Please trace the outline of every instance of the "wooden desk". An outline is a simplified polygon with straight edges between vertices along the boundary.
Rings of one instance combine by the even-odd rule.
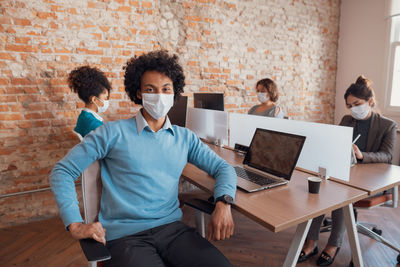
[[[235,204],[233,207],[248,217],[264,226],[268,229],[274,232],[278,232],[293,226],[297,225],[297,230],[285,260],[284,266],[295,266],[312,220],[314,218],[338,208],[344,207],[346,224],[351,248],[354,259],[355,266],[363,266],[359,244],[358,237],[355,226],[352,203],[364,198],[368,195],[366,192],[361,190],[328,180],[323,180],[319,194],[308,194],[308,178],[309,174],[295,170],[289,184],[266,190],[252,193],[248,193],[239,189],[237,190]],[[215,182],[215,179],[191,164],[188,164],[181,175],[187,180],[208,192],[212,194]],[[230,150],[210,145],[212,149],[229,163],[233,165],[242,164],[243,158],[240,154]]]
[[[351,168],[349,181],[345,181],[335,178],[331,177],[330,180],[343,184],[351,186],[368,192],[369,195],[373,195],[375,194],[394,187],[400,185],[400,166],[382,163],[373,163],[371,164],[358,164],[352,167]]]

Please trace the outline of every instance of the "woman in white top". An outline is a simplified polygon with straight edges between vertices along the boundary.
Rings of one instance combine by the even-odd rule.
[[[264,116],[271,117],[284,118],[284,114],[281,109],[276,103],[279,97],[279,95],[276,83],[272,79],[266,78],[257,82],[256,87],[257,94],[258,100],[262,103],[252,107],[247,114],[254,115]]]

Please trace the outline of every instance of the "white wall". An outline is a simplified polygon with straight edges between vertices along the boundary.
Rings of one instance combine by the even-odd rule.
[[[385,1],[381,0],[345,0],[341,2],[340,28],[339,33],[338,56],[335,107],[335,123],[339,123],[341,118],[348,112],[345,106],[344,97],[344,93],[351,83],[355,82],[357,77],[362,74],[373,81],[372,87],[375,91],[378,105],[377,106],[383,110],[385,94],[385,68],[386,46],[385,42],[387,37],[384,17],[385,9]]]

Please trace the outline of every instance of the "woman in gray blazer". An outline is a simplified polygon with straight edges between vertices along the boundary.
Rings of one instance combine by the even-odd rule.
[[[355,83],[351,84],[344,96],[346,103],[346,107],[350,109],[351,115],[347,115],[342,118],[340,125],[353,127],[353,139],[359,136],[353,147],[354,152],[358,163],[391,163],[395,144],[397,126],[395,122],[385,117],[374,111],[375,101],[373,89],[370,86],[370,81],[361,75]],[[332,211],[332,230],[327,244],[317,261],[317,266],[326,266],[332,264],[340,248],[345,230],[345,225],[342,208]],[[297,262],[302,262],[318,253],[317,241],[318,241],[320,229],[324,216],[324,215],[313,219],[305,244]]]

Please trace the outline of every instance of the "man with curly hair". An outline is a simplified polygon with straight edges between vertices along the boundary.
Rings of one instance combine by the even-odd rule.
[[[178,182],[183,169],[187,163],[191,163],[208,173],[216,179],[214,194],[216,205],[209,224],[207,238],[215,240],[224,240],[233,234],[234,226],[230,206],[236,193],[236,175],[234,169],[218,156],[193,133],[188,129],[171,124],[166,114],[183,91],[185,77],[176,55],[170,55],[165,51],[154,51],[129,60],[125,68],[125,89],[131,100],[143,107],[135,117],[107,123],[86,136],[83,142],[74,147],[54,168],[51,175],[51,183],[63,222],[74,238],[78,239],[91,237],[107,246],[112,256],[111,260],[105,262],[105,266],[232,266],[226,258],[207,240],[203,238],[193,229],[181,222],[182,213],[178,202]],[[103,186],[99,222],[83,225],[74,190],[74,181],[94,160],[100,160]]]

